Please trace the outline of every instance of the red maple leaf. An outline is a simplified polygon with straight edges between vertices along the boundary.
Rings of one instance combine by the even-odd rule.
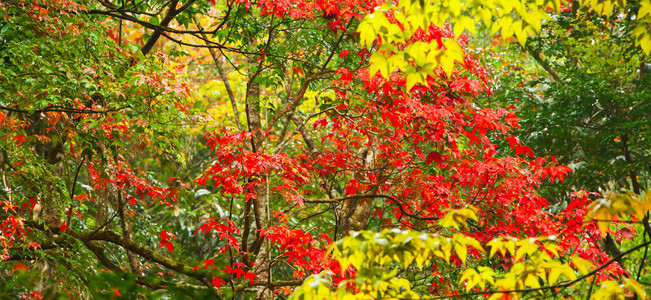
[[[225,283],[227,282],[222,279],[217,277],[213,277],[212,282],[211,282],[213,286],[217,287],[217,289],[221,289],[221,286]]]
[[[170,239],[176,238],[176,236],[167,232],[168,231],[163,230],[159,234],[162,240],[161,241],[159,245],[159,249],[160,248],[164,246],[165,247],[171,252],[174,250],[174,246],[170,241]]]
[[[207,259],[209,260],[205,260],[204,263],[204,268],[206,268],[206,269],[216,261],[213,259]]]
[[[254,273],[250,272],[246,272],[245,277],[245,279],[249,280],[251,283],[252,285],[253,283],[255,278],[256,280],[257,276]]]
[[[27,141],[27,137],[24,135],[16,135],[12,140],[19,146],[23,143]]]
[[[435,151],[433,151],[427,155],[426,160],[426,165],[428,166],[433,162],[440,163],[444,160],[442,160],[442,155],[439,153]]]
[[[160,248],[164,246],[165,247],[171,252],[174,250],[174,245],[170,242],[166,240],[165,241],[161,241],[159,247]]]
[[[246,271],[240,268],[237,268],[233,269],[233,274],[235,274],[237,279],[238,279],[243,275],[245,275]]]
[[[356,193],[359,186],[359,182],[353,179],[352,178],[349,182],[348,186],[345,188],[346,194],[347,195],[355,194]]]
[[[67,222],[63,222],[60,226],[59,230],[61,231],[59,232],[64,232],[66,231],[68,227],[68,223]]]

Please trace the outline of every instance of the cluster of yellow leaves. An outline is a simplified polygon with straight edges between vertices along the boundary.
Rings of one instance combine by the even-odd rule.
[[[489,255],[491,259],[497,252],[503,255],[510,254],[514,259],[514,264],[506,274],[499,276],[489,267],[480,266],[476,269],[469,269],[465,270],[459,282],[467,281],[466,292],[477,286],[484,290],[488,284],[492,285],[502,291],[520,290],[526,288],[539,288],[544,284],[550,286],[557,283],[562,274],[569,280],[577,279],[576,273],[568,263],[562,263],[553,258],[558,257],[560,248],[553,242],[557,237],[552,236],[548,237],[519,239],[505,237],[492,240],[486,245],[490,248]],[[501,297],[501,293],[494,293],[490,299],[496,299]],[[583,268],[587,266],[582,263]]]
[[[418,3],[407,0],[401,0],[396,8],[389,4],[384,4],[372,14],[368,15],[358,27],[362,44],[370,47],[379,36],[383,43],[372,55],[370,59],[370,74],[374,75],[379,71],[383,77],[389,78],[390,73],[396,70],[402,71],[407,81],[408,90],[417,83],[425,83],[427,76],[435,77],[435,69],[441,67],[446,74],[450,75],[453,71],[455,62],[464,60],[464,51],[455,39],[443,39],[443,49],[439,49],[437,41],[423,42],[425,41],[408,42],[419,28],[426,30],[432,22],[430,17],[437,15],[429,9],[436,6],[426,5],[422,8]],[[387,18],[388,11],[403,27],[390,22]]]
[[[444,228],[451,228],[460,229],[460,227],[465,227],[467,220],[471,220],[478,221],[476,213],[476,209],[473,207],[468,207],[470,208],[465,208],[453,210],[448,211],[445,216],[438,221],[438,225]]]
[[[632,279],[625,279],[622,284],[616,281],[606,281],[601,283],[600,289],[597,290],[591,299],[600,300],[618,300],[631,299],[631,298],[626,291],[627,289],[633,292],[639,296],[639,299],[648,299],[644,288],[641,284],[636,281]]]
[[[648,56],[651,52],[651,33],[648,28],[651,23],[651,1],[647,0],[640,2],[640,8],[637,15],[638,24],[636,26],[632,31],[633,36],[635,37],[636,45],[640,46]]]
[[[593,202],[589,207],[589,211],[586,217],[586,220],[596,220],[600,230],[604,234],[608,232],[609,222],[613,217],[624,219],[631,217],[635,218],[637,220],[643,220],[646,214],[651,211],[651,191],[647,191],[642,195],[638,195],[630,191],[623,193],[614,193],[612,192],[606,193],[605,197]]]
[[[462,274],[459,280],[467,292],[477,288],[492,295],[489,299],[501,299],[507,292],[512,299],[520,299],[524,292],[539,291],[543,296],[545,291],[558,287],[568,287],[577,282],[595,275],[595,265],[576,254],[562,259],[563,254],[556,242],[557,236],[518,239],[510,237],[495,238],[483,247],[476,239],[457,232],[449,236],[394,229],[376,233],[365,231],[352,233],[331,247],[332,258],[337,259],[343,270],[351,266],[357,271],[357,278],[342,282],[339,287],[332,287],[332,276],[315,275],[308,278],[292,297],[299,299],[339,299],[418,298],[422,296],[414,291],[409,281],[398,276],[399,270],[414,266],[421,270],[428,264],[439,262],[449,263],[453,253],[466,265],[469,247],[487,255],[490,260],[497,254],[513,258],[513,266],[506,271],[498,271],[488,266],[468,267]],[[614,216],[642,219],[651,209],[651,199],[649,191],[640,196],[629,192],[621,194],[609,194],[603,199],[593,203],[587,220],[595,217],[608,220]],[[647,295],[644,288],[634,279],[626,279],[621,282],[615,281],[603,281],[590,299],[625,299],[634,293],[644,300]],[[476,210],[472,207],[449,211],[438,223],[440,227],[453,232],[462,228],[471,220],[477,221]],[[349,282],[357,287],[356,292],[346,287]]]
[[[398,277],[398,267],[407,268],[413,265],[421,270],[426,264],[439,260],[449,263],[453,252],[465,265],[469,246],[483,253],[483,249],[476,239],[460,234],[446,236],[394,229],[375,233],[365,231],[352,233],[331,247],[332,258],[337,259],[343,270],[351,266],[357,270],[358,277],[350,280],[358,287],[358,293],[354,293],[345,287],[348,281],[344,281],[334,292],[329,288],[323,288],[323,286],[330,286],[330,282],[319,275],[306,279],[305,283],[294,293],[294,298],[301,299],[334,299],[370,299],[388,297],[403,297],[416,298],[420,296],[411,290],[411,283],[407,279]],[[460,212],[454,210],[453,214],[475,216],[473,211],[468,209]],[[465,217],[456,217],[460,221],[465,221]]]
[[[572,255],[568,263],[564,263],[557,259],[560,249],[553,242],[557,237],[551,237],[533,238],[519,240],[512,238],[505,238],[495,239],[487,244],[490,249],[489,258],[497,253],[510,254],[514,257],[514,264],[506,274],[498,275],[491,267],[482,266],[466,269],[460,279],[461,283],[466,282],[466,292],[478,286],[483,292],[488,287],[492,287],[490,299],[501,299],[504,292],[509,292],[510,298],[519,299],[522,295],[516,291],[540,289],[540,292],[556,285],[569,285],[578,279],[577,275],[587,277],[595,265],[577,255]],[[590,299],[627,299],[631,293],[635,293],[643,300],[647,296],[643,287],[636,281],[632,279],[625,279],[622,283],[615,281],[604,281]]]
[[[638,2],[640,6],[637,12],[635,29],[632,30],[632,34],[635,38],[636,46],[640,46],[647,55],[651,53],[651,33],[649,30],[649,26],[651,26],[651,0],[642,0]],[[616,7],[623,8],[626,6],[626,0],[605,1],[603,0],[582,0],[578,2],[584,6],[588,5],[594,8],[595,11],[600,14],[606,16],[610,15]]]
[[[474,34],[476,29],[476,23],[481,22],[490,29],[492,36],[500,32],[503,38],[515,36],[520,44],[524,46],[529,35],[536,35],[540,33],[542,21],[551,19],[550,13],[559,11],[561,7],[561,0],[445,0],[441,1],[413,0],[399,0],[395,5],[385,4],[378,8],[373,14],[367,15],[358,28],[361,44],[370,48],[379,36],[382,45],[370,57],[370,74],[374,76],[378,70],[384,78],[389,78],[389,74],[397,70],[402,71],[407,80],[407,90],[411,89],[416,83],[425,83],[427,76],[432,76],[436,68],[440,67],[449,76],[454,70],[455,62],[464,60],[464,52],[457,42],[451,39],[444,39],[444,49],[439,49],[437,41],[407,43],[419,28],[426,30],[432,24],[443,27],[447,23],[452,26],[456,38],[466,30]],[[648,29],[651,23],[651,0],[642,0],[636,18],[636,27],[631,31],[637,43],[647,54],[651,53],[651,33]],[[579,4],[591,6],[596,12],[607,16],[611,14],[615,7],[625,8],[626,0],[581,0]],[[392,15],[402,26],[389,22],[388,15]]]
[[[484,250],[476,239],[460,234],[455,234],[451,236],[444,236],[437,234],[429,234],[412,231],[405,231],[394,229],[376,233],[364,231],[353,233],[334,245],[332,249],[332,257],[338,260],[344,269],[351,265],[358,270],[370,264],[381,267],[385,267],[397,262],[403,266],[409,266],[415,263],[418,268],[422,269],[423,265],[437,258],[449,263],[453,249],[461,261],[465,263],[467,254],[467,246],[482,251]]]

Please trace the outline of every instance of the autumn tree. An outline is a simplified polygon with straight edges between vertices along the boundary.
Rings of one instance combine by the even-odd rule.
[[[649,198],[638,195],[603,195],[578,190],[565,209],[553,211],[538,191],[547,182],[563,181],[571,170],[551,156],[539,157],[513,133],[520,125],[515,110],[481,106],[481,96],[493,94],[489,73],[479,62],[464,31],[475,32],[475,21],[526,46],[528,35],[539,35],[542,21],[575,4],[498,1],[486,3],[436,2],[228,1],[134,1],[71,1],[3,2],[0,89],[10,97],[1,101],[3,192],[2,196],[3,295],[55,298],[61,295],[144,298],[285,297],[296,290],[295,297],[393,297],[483,295],[519,297],[523,293],[568,294],[585,282],[600,283],[593,296],[647,295],[620,259],[647,246]],[[632,215],[644,239],[614,257],[597,244],[615,216],[622,220]],[[650,2],[639,1],[631,43],[648,53],[651,36],[642,30],[648,25]],[[618,2],[588,1],[603,15],[624,6]],[[206,99],[211,87],[220,91],[215,102]],[[190,83],[199,77],[205,85],[196,90]]]

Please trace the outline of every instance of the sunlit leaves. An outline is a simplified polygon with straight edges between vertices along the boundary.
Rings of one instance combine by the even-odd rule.
[[[439,225],[445,228],[451,227],[457,229],[461,227],[466,226],[466,221],[470,219],[471,220],[478,221],[477,216],[475,210],[471,208],[462,208],[464,209],[453,210],[449,212],[442,218],[438,221]]]
[[[379,52],[374,52],[371,56],[369,60],[371,64],[369,70],[370,74],[374,74],[379,71],[383,77],[388,78],[391,71],[391,65],[388,60],[386,56]]]
[[[626,292],[629,291],[633,294],[635,294],[641,299],[647,299],[647,294],[644,288],[640,283],[633,279],[626,279],[623,284],[616,281],[611,280],[607,281],[601,283],[600,289],[595,292],[592,298],[596,300],[617,299],[629,299],[629,293]]]
[[[479,286],[483,291],[485,289],[487,284],[493,284],[496,282],[494,281],[495,271],[488,267],[480,266],[476,270],[471,268],[464,271],[460,279],[461,284],[462,282],[467,281],[465,290],[469,291],[475,287],[475,286]]]
[[[409,89],[417,83],[425,83],[427,74],[434,68],[441,67],[446,74],[450,76],[456,62],[463,62],[463,52],[460,47],[451,45],[466,30],[474,34],[476,30],[476,23],[480,20],[489,28],[491,35],[499,34],[505,38],[514,36],[523,48],[529,36],[540,34],[542,22],[551,19],[551,14],[559,12],[562,7],[560,0],[532,1],[528,0],[514,1],[501,0],[483,1],[470,1],[452,0],[431,2],[427,1],[401,0],[395,6],[384,4],[373,13],[366,16],[358,28],[361,44],[369,48],[377,42],[381,44],[380,55],[377,51],[372,59],[371,76],[379,69],[383,77],[388,78],[388,74],[399,68],[408,80],[407,88]],[[651,19],[651,0],[641,1],[637,17],[637,25],[632,31],[636,45],[640,46],[647,54],[651,52],[651,34],[648,29]],[[426,51],[421,45],[415,46],[421,38],[420,32],[429,30],[431,25],[443,27],[447,24],[451,24],[454,33],[450,40],[445,40],[445,49],[440,49],[436,42],[428,41]],[[615,8],[625,8],[625,1],[611,1],[592,0],[581,1],[582,5],[591,5],[597,13],[609,17]],[[424,60],[418,58],[424,53],[429,52]],[[382,66],[372,66],[376,64],[382,64]]]
[[[624,283],[627,288],[632,291],[641,299],[643,299],[647,298],[648,294],[642,284],[637,281],[633,279],[629,278],[624,280]]]
[[[546,264],[549,269],[549,274],[547,280],[547,285],[553,285],[557,283],[561,275],[564,275],[567,280],[573,280],[577,278],[575,272],[568,264],[564,264],[556,261],[553,261]]]
[[[571,256],[571,260],[572,264],[577,270],[581,275],[585,275],[589,273],[591,268],[595,267],[594,266],[591,262],[585,259],[580,257],[580,256],[575,254]]]
[[[462,263],[466,262],[469,248],[483,253],[482,247],[476,239],[460,234],[455,234],[451,236],[434,235],[413,231],[403,231],[395,229],[375,233],[364,231],[352,233],[332,246],[332,258],[336,259],[343,269],[352,266],[357,272],[357,278],[348,282],[357,286],[361,294],[347,296],[380,295],[388,295],[392,296],[409,294],[411,290],[411,282],[397,275],[399,268],[408,268],[413,265],[420,270],[435,261],[450,263],[453,253]],[[316,275],[305,282],[295,295],[306,295],[310,293],[321,293],[319,285],[329,284]],[[338,289],[337,293],[341,296],[351,292],[346,290],[344,282]],[[484,277],[489,276],[486,269]],[[462,213],[470,215],[467,211]]]
[[[345,268],[350,265],[357,271],[357,278],[348,282],[357,286],[359,293],[345,288],[344,282],[329,295],[338,298],[353,297],[363,299],[369,295],[378,296],[397,295],[390,292],[399,290],[412,292],[410,284],[395,277],[399,268],[407,268],[414,262],[419,269],[427,263],[437,263],[438,259],[449,263],[452,253],[466,264],[467,249],[476,249],[483,253],[481,245],[474,239],[461,234],[455,234],[450,237],[426,234],[413,231],[386,230],[380,233],[356,232],[338,242],[332,249],[332,256]],[[503,291],[517,297],[525,289],[536,289],[547,290],[556,285],[574,283],[582,274],[584,279],[595,266],[591,263],[575,254],[567,262],[557,259],[563,254],[554,236],[545,237],[517,239],[507,237],[494,239],[487,244],[491,257],[498,253],[503,257],[513,257],[513,265],[501,272],[490,266],[471,267],[463,271],[459,278],[459,283],[463,285],[466,293],[477,289],[491,294],[491,299],[500,299],[502,293],[495,291]],[[630,290],[642,297],[646,296],[643,288],[634,280],[625,280],[623,284],[615,286],[607,281],[600,287],[605,290],[594,294],[594,299],[608,299],[622,297]],[[319,277],[315,277],[307,281],[296,293],[302,297],[307,297],[308,292],[327,293],[319,285],[330,285],[330,281],[321,283]]]
[[[492,258],[496,253],[500,253],[503,255],[509,253],[514,256],[515,252],[515,242],[518,240],[511,238],[505,237],[503,238],[497,238],[489,241],[487,245],[490,249],[489,253],[489,257]]]
[[[606,194],[604,198],[599,199],[591,204],[589,208],[589,212],[586,218],[589,220],[596,219],[601,232],[605,234],[608,230],[609,222],[613,217],[624,218],[632,216],[639,220],[643,219],[646,214],[651,210],[651,199],[649,191],[645,192],[643,196],[637,195],[630,191],[625,193],[614,193],[610,192]]]
[[[324,299],[333,298],[333,293],[330,288],[332,282],[330,278],[324,277],[318,275],[314,275],[305,279],[300,289],[293,294],[292,299]]]
[[[639,7],[636,18],[636,26],[632,31],[635,41],[636,46],[640,46],[648,56],[651,51],[651,33],[648,28],[651,24],[651,0],[643,0],[639,2]],[[616,8],[624,8],[627,1],[623,0],[608,1],[598,0],[583,0],[578,2],[582,5],[591,5],[597,13],[606,16],[610,16]]]
[[[574,269],[568,264],[555,260],[554,257],[558,255],[558,247],[554,243],[542,242],[543,238],[538,239],[534,238],[530,238],[518,240],[508,238],[500,240],[496,239],[489,243],[491,250],[491,255],[499,251],[503,255],[515,253],[514,264],[504,275],[496,275],[489,273],[490,267],[478,267],[479,272],[475,271],[467,270],[461,280],[468,280],[467,290],[471,287],[478,286],[484,289],[489,283],[498,290],[515,290],[527,288],[540,288],[543,284],[552,285],[558,282],[561,277],[567,280],[573,280],[577,278]],[[494,276],[490,277],[483,274],[490,274]],[[492,297],[499,298],[496,293]]]

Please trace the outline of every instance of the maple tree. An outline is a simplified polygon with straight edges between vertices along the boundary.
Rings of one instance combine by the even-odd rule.
[[[599,194],[578,189],[563,209],[553,210],[539,191],[544,184],[564,181],[572,169],[557,162],[554,156],[539,157],[514,134],[521,121],[514,110],[480,105],[482,95],[492,95],[490,75],[480,62],[465,31],[475,32],[474,16],[493,31],[522,43],[541,30],[541,20],[578,5],[553,1],[434,2],[332,1],[89,1],[53,0],[29,2],[2,1],[0,91],[9,97],[0,101],[3,188],[0,217],[2,252],[0,296],[33,298],[78,297],[181,298],[247,297],[348,298],[489,296],[499,298],[534,293],[544,296],[571,294],[587,286],[595,298],[647,296],[641,281],[651,234],[648,215],[651,205],[649,193]],[[632,28],[632,47],[648,55],[651,35],[645,31],[651,18],[650,1],[634,2],[635,24]],[[605,233],[632,243],[619,254],[608,254],[601,244]],[[621,1],[586,1],[605,16],[627,8]],[[636,270],[622,262],[640,248],[645,250]]]

